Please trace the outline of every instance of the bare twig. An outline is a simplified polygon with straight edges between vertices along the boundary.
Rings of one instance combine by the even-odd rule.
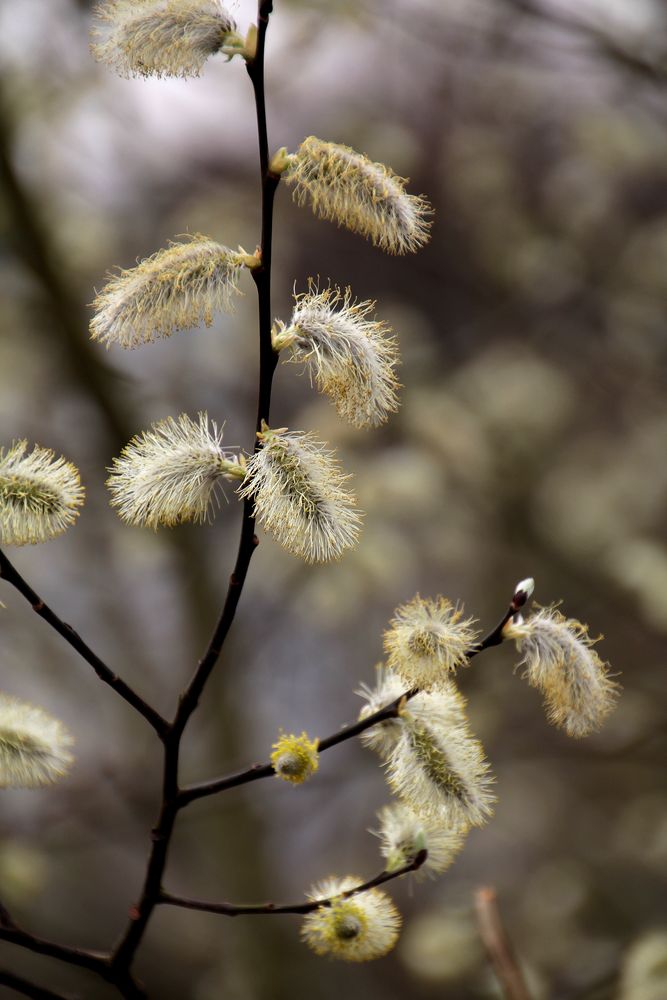
[[[287,914],[305,915],[322,907],[330,906],[335,899],[347,898],[376,887],[420,868],[428,858],[426,849],[419,852],[411,862],[392,872],[383,871],[363,884],[342,893],[338,896],[327,899],[289,904],[277,904],[273,903],[241,905],[222,902],[217,903],[177,896],[166,892],[161,892],[159,903],[190,909],[229,916]]]
[[[484,887],[477,891],[475,897],[475,906],[480,934],[489,960],[504,994],[506,1000],[531,1000],[530,996],[511,941],[503,924],[498,907],[496,891],[491,887]]]
[[[83,949],[65,946],[37,936],[22,929],[14,924],[7,926],[4,922],[0,927],[0,939],[22,947],[30,951],[57,959],[67,963],[91,970],[105,977],[108,967],[108,956],[104,953],[89,951]]]
[[[4,553],[0,550],[0,577],[13,586],[31,605],[36,614],[42,618],[92,666],[100,680],[107,684],[150,723],[161,738],[165,735],[168,727],[167,721],[99,658],[70,625],[62,621],[29,585],[12,564]]]

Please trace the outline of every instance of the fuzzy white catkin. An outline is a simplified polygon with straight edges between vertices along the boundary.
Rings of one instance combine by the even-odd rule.
[[[490,788],[493,779],[481,745],[470,732],[466,714],[466,701],[451,680],[436,691],[428,692],[420,691],[406,703],[398,717],[378,723],[361,733],[362,742],[379,753],[386,765],[388,781],[393,792],[408,804],[418,815],[442,820],[447,826],[482,826],[490,816],[495,798]],[[394,672],[380,669],[377,686],[373,689],[363,686],[359,692],[367,701],[359,716],[366,718],[405,693],[405,682]]]
[[[319,390],[330,396],[339,414],[355,426],[362,428],[383,424],[398,408],[397,390],[399,386],[394,370],[399,361],[397,345],[387,325],[372,318],[376,304],[371,301],[355,302],[349,288],[342,292],[338,287],[330,287],[320,291],[312,282],[307,292],[295,296],[295,306],[288,327],[278,321],[274,327],[274,344],[277,348],[290,347],[292,361],[305,363]]]
[[[481,745],[473,736],[465,719],[458,719],[442,692],[422,693],[420,703],[408,705],[401,718],[403,724],[400,737],[387,761],[387,779],[394,793],[404,800],[420,815],[442,818],[446,824],[480,826],[489,820],[495,798],[490,788],[493,779]]]
[[[150,429],[132,439],[113,463],[107,483],[112,496],[111,504],[116,507],[121,518],[127,523],[156,529],[160,526],[172,527],[183,522],[203,522],[209,515],[220,481],[224,478],[243,478],[244,470],[236,455],[222,447],[222,430],[204,413],[200,413],[196,422],[183,413],[176,419],[169,417],[152,425]]]
[[[91,50],[95,58],[123,76],[193,77],[198,75],[207,59],[229,43],[239,43],[234,20],[218,0],[106,0],[95,7],[97,22],[91,33]]]
[[[432,210],[425,197],[408,194],[405,190],[406,180],[387,167],[344,145],[324,141],[310,135],[289,158],[283,179],[294,186],[294,199],[301,205],[308,201],[316,215],[360,234],[385,251],[396,254],[416,251],[429,240]]]
[[[77,468],[51,450],[35,445],[30,452],[27,440],[21,440],[13,443],[7,450],[0,448],[0,541],[4,544],[23,545],[43,542],[61,534],[76,521],[85,496]]]
[[[73,743],[72,738],[62,723],[41,709],[0,692],[0,787],[33,788],[52,783],[65,775],[74,761],[69,749]]]
[[[409,703],[413,713],[437,713],[443,725],[464,725],[466,721],[466,700],[453,682],[449,678],[438,692],[419,692],[410,699]],[[376,685],[372,687],[363,683],[356,693],[366,701],[359,714],[359,720],[365,719],[408,693],[409,689],[404,679],[383,664],[377,664],[376,669]],[[400,738],[404,728],[403,718],[399,717],[386,719],[363,731],[360,735],[361,743],[375,751],[385,760],[391,754]]]
[[[397,608],[389,627],[384,636],[384,647],[388,657],[388,667],[404,679],[407,687],[413,686],[431,690],[447,683],[452,674],[460,667],[467,664],[470,651],[478,637],[478,633],[471,628],[472,619],[464,619],[462,611],[445,598],[439,596],[436,600],[422,599],[418,594],[413,600]]]
[[[381,957],[392,949],[398,937],[401,923],[400,914],[391,900],[386,894],[375,888],[341,899],[335,899],[343,893],[363,884],[363,880],[353,876],[339,877],[329,877],[312,888],[308,894],[309,900],[332,900],[331,905],[322,906],[305,916],[302,926],[301,935],[304,941],[316,954],[353,962],[362,962]]]
[[[231,311],[232,296],[239,293],[238,282],[240,270],[249,258],[198,233],[183,242],[170,244],[131,269],[123,270],[112,276],[93,302],[95,313],[90,325],[91,337],[109,347],[113,344],[129,349],[201,324],[211,325],[215,313],[220,310]]]
[[[439,874],[448,869],[463,848],[468,830],[467,825],[450,825],[439,816],[420,816],[406,803],[398,801],[384,807],[379,812],[380,828],[376,832],[380,839],[380,848],[388,871],[395,871],[413,862],[421,850],[427,850],[427,859],[415,873],[418,878],[426,874]]]
[[[239,496],[253,500],[255,515],[262,526],[287,550],[309,562],[325,562],[339,557],[343,551],[357,542],[361,518],[354,506],[355,498],[343,487],[349,477],[343,474],[332,453],[310,434],[282,429],[272,430],[265,426],[259,437],[261,446],[247,462],[247,477],[239,490]]]
[[[587,627],[575,619],[567,619],[556,607],[543,608],[527,619],[509,623],[505,628],[505,637],[515,640],[521,658],[520,665],[525,668],[524,674],[530,685],[539,689],[543,694],[548,720],[574,738],[585,737],[600,729],[605,719],[615,706],[620,688],[609,676],[607,665],[602,661],[593,647],[595,641],[589,637]]]

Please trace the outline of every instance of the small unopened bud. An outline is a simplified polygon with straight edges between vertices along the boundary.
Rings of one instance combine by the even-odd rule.
[[[257,38],[258,32],[257,27],[254,23],[249,26],[246,36],[242,53],[244,59],[248,62],[252,62],[256,56],[257,42]]]
[[[294,154],[289,154],[286,147],[281,147],[274,154],[269,163],[268,172],[275,176],[280,176],[288,167],[294,158]]]
[[[254,253],[250,254],[245,251],[243,247],[239,246],[238,252],[240,263],[245,267],[252,271],[261,266],[262,261],[261,250],[258,246]]]
[[[512,603],[515,608],[523,607],[527,601],[532,595],[534,591],[535,583],[534,578],[526,578],[518,583],[516,586]]]

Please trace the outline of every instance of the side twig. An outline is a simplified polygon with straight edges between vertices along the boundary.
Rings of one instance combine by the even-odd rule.
[[[231,788],[250,783],[271,776],[275,773],[271,762],[254,764],[243,770],[216,779],[187,786],[180,790],[177,797],[177,807],[181,809],[198,799],[226,791]],[[380,722],[398,717],[404,703],[419,693],[419,688],[412,688],[374,713],[354,723],[347,724],[329,736],[319,741],[318,748],[320,753],[351,739]],[[501,644],[503,640],[503,630],[506,624],[517,612],[525,601],[521,602],[515,598],[496,626],[481,640],[469,649],[467,655],[468,661],[488,648]]]
[[[22,929],[13,923],[8,925],[4,920],[0,926],[0,939],[19,946],[34,953],[43,955],[105,975],[108,965],[108,958],[105,954],[62,945],[36,936]]]
[[[101,660],[70,625],[62,621],[55,613],[28,584],[4,553],[0,550],[0,577],[13,586],[31,605],[36,614],[44,620],[71,646],[75,649],[84,660],[92,666],[97,676],[146,719],[162,739],[168,728],[167,721]]]
[[[334,898],[289,904],[277,904],[273,903],[241,905],[222,902],[217,903],[178,896],[165,892],[161,892],[159,903],[190,909],[229,916],[250,915],[293,914],[304,915],[325,906],[330,906]],[[335,899],[348,898],[381,885],[403,875],[418,870],[427,860],[427,851],[422,849],[410,863],[392,872],[384,870],[366,882],[341,894]]]
[[[530,996],[511,941],[504,926],[498,907],[496,891],[491,886],[478,889],[475,898],[475,906],[480,935],[489,959],[506,1000],[531,1000]]]

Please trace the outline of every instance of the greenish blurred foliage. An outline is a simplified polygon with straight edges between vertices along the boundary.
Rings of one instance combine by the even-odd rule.
[[[403,355],[401,412],[380,432],[352,431],[290,366],[277,373],[275,423],[313,430],[338,449],[366,513],[362,542],[340,564],[308,569],[263,537],[230,641],[187,741],[183,780],[199,780],[266,758],[279,728],[323,736],[358,713],[354,690],[381,657],[381,632],[394,607],[414,594],[446,594],[490,627],[519,578],[536,577],[536,599],[590,623],[625,690],[602,734],[576,744],[547,726],[537,695],[514,674],[511,648],[488,652],[460,677],[473,723],[497,774],[498,809],[489,827],[474,832],[455,867],[435,883],[393,886],[406,926],[395,954],[363,968],[322,963],[299,943],[297,917],[236,920],[172,911],[156,914],[137,969],[159,1000],[285,1000],[289,997],[478,1000],[498,996],[477,938],[471,902],[476,885],[493,882],[536,998],[659,1000],[667,996],[666,945],[667,792],[665,788],[667,581],[667,159],[667,13],[658,2],[566,5],[555,0],[399,0],[363,3],[276,0],[269,38],[267,78],[271,144],[291,148],[310,133],[354,146],[412,178],[410,190],[427,193],[437,210],[431,245],[412,259],[393,259],[296,207],[281,189],[276,205],[274,311],[287,320],[292,292],[314,274],[378,301],[378,314],[395,327]],[[163,712],[170,712],[213,626],[234,557],[240,513],[231,494],[211,526],[154,534],[121,526],[106,500],[105,468],[127,438],[160,417],[205,409],[225,426],[227,442],[252,446],[257,355],[253,283],[234,316],[133,352],[104,351],[87,340],[88,304],[111,266],[129,266],[179,233],[202,231],[230,245],[254,246],[259,230],[253,99],[242,64],[212,61],[196,81],[123,81],[93,63],[88,52],[89,4],[72,0],[26,0],[0,6],[0,296],[0,421],[2,444],[23,436],[64,453],[81,468],[89,499],[77,527],[54,543],[14,553],[24,575],[96,649]],[[149,730],[6,588],[0,611],[0,684],[11,694],[33,700],[63,719],[77,738],[77,764],[68,782],[42,792],[4,792],[0,817],[0,895],[34,932],[101,949],[115,939],[138,892],[157,800],[160,755]],[[166,882],[171,891],[233,900],[296,899],[319,876],[379,870],[376,841],[366,833],[388,794],[374,757],[347,743],[322,757],[318,779],[299,789],[268,781],[193,805],[180,819]],[[112,994],[80,973],[1,944],[0,963],[51,986],[96,1000]],[[255,16],[251,0],[238,0],[241,24]]]

